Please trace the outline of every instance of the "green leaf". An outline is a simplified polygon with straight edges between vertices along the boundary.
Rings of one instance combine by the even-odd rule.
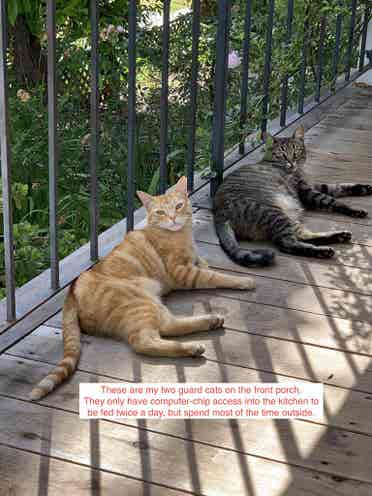
[[[272,158],[272,151],[274,143],[274,138],[271,136],[273,135],[268,134],[265,141],[265,149],[264,160],[271,160]]]
[[[19,9],[25,13],[28,13],[32,11],[32,9],[31,0],[20,0],[22,4],[23,8]]]
[[[15,24],[15,22],[19,12],[19,6],[18,4],[19,0],[10,0],[10,2],[8,6],[8,18],[11,25],[14,26]]]
[[[183,149],[177,149],[173,151],[169,153],[168,152],[167,158],[167,162],[168,162],[176,157],[181,154],[185,152],[184,151]]]
[[[157,191],[160,178],[160,168],[158,168],[155,172],[152,178],[150,185],[148,189],[148,193],[152,195],[158,194],[157,193]]]

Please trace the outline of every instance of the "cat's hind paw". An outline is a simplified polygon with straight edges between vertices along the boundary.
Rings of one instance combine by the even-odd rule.
[[[349,231],[337,231],[333,233],[332,233],[326,237],[325,238],[326,243],[324,244],[333,243],[347,243],[351,241],[352,237],[352,233]]]
[[[335,252],[333,248],[329,247],[323,247],[317,251],[315,255],[318,258],[322,258],[326,259],[331,258],[335,255]]]
[[[256,288],[256,283],[254,279],[246,277],[240,277],[235,287],[236,289],[247,290],[252,290]]]
[[[358,218],[364,218],[368,216],[368,212],[366,210],[362,209],[353,209],[350,214],[351,217]]]
[[[195,358],[200,356],[205,352],[205,348],[204,346],[200,344],[195,344],[197,345],[191,345],[190,348],[190,356]]]
[[[273,264],[275,260],[275,253],[273,250],[265,249],[257,249],[253,250],[241,250],[236,257],[236,262],[241,265],[247,267],[257,266],[258,267],[265,267]]]
[[[338,242],[341,243],[347,243],[351,241],[352,237],[352,233],[349,231],[340,231],[342,232],[338,232],[336,236]]]

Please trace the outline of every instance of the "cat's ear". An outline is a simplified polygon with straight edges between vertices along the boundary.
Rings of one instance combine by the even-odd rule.
[[[186,176],[182,176],[178,181],[175,186],[175,191],[182,193],[187,193],[187,178]]]
[[[147,193],[146,193],[142,191],[137,191],[137,195],[141,201],[145,208],[148,208],[150,204],[153,199],[153,197]]]
[[[305,126],[301,125],[294,131],[293,136],[293,138],[298,139],[304,139],[305,131],[304,127]]]

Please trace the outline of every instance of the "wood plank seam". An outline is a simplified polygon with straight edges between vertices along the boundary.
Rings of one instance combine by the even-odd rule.
[[[295,343],[322,349],[327,349],[333,351],[337,351],[343,353],[348,353],[354,355],[368,357],[372,358],[372,353],[350,350],[342,348],[335,347],[314,343],[309,341],[299,340],[295,338],[292,339],[273,335],[269,335],[258,332],[253,332],[248,329],[244,330],[232,327],[224,324],[223,329],[236,333],[240,333],[244,335],[259,336],[265,338],[291,343]],[[12,354],[11,350],[3,353],[7,355],[15,357],[19,355]],[[43,325],[52,329],[60,329],[48,324]],[[41,362],[43,360],[35,360]]]
[[[232,268],[226,269],[222,267],[211,263],[208,265],[212,268],[222,272],[231,272],[243,275],[249,275],[256,278],[266,279],[278,281],[287,282],[296,285],[313,287],[325,289],[364,296],[372,296],[372,290],[371,293],[365,293],[348,289],[341,289],[330,286],[321,285],[316,283],[306,283],[289,279],[278,277],[271,276],[266,274],[260,274],[247,271],[239,270],[239,266]]]
[[[187,494],[194,496],[209,496],[204,493],[196,493],[192,491],[185,489],[163,484],[158,482],[151,481],[128,474],[123,473],[116,471],[82,463],[77,461],[71,460],[67,458],[60,457],[56,455],[44,454],[35,450],[25,448],[21,448],[15,445],[9,443],[1,442],[0,440],[0,445],[11,449],[15,449],[24,452],[36,455],[41,456],[55,460],[64,462],[75,465],[96,470],[102,472],[133,480],[140,482],[145,482],[150,485],[161,487],[167,489],[174,490],[182,493]]]
[[[277,376],[300,380],[306,382],[315,383],[319,382],[310,379],[295,375],[287,374],[283,372],[278,372],[273,369],[265,369],[257,367],[251,367],[236,363],[205,357],[205,361],[222,365],[227,365],[230,367],[239,368],[247,370],[262,372]],[[365,390],[353,387],[342,386],[332,383],[326,381],[322,381],[322,384],[332,387],[338,388],[342,390],[353,391],[363,394],[369,395],[371,393]],[[100,376],[119,381],[131,383],[135,383],[137,381],[102,373],[99,373]],[[55,362],[44,360],[36,359],[27,356],[27,360],[33,361],[37,363],[41,363],[52,366],[57,364]],[[76,370],[82,372],[92,375],[94,373],[86,369],[82,369],[78,367]],[[24,356],[7,352],[6,355],[16,358],[21,358]],[[266,336],[263,337],[266,339],[271,339]],[[334,348],[326,348],[332,350]],[[252,335],[256,334],[250,333]]]
[[[336,222],[343,223],[346,221],[352,225],[359,225],[367,227],[371,227],[372,223],[367,223],[352,217],[345,218],[341,218],[336,215],[327,214],[327,212],[321,213],[314,211],[306,211],[309,213],[311,212],[312,216],[319,219],[325,219]],[[212,207],[202,203],[203,202],[197,202],[192,206],[197,206],[201,210],[207,210],[212,213]]]
[[[175,439],[192,444],[200,445],[227,452],[241,454],[245,456],[269,461],[275,463],[291,467],[296,467],[304,470],[323,474],[329,476],[338,476],[337,472],[310,467],[295,463],[281,460],[262,455],[252,453],[222,446],[207,442],[189,438],[148,428],[143,428],[129,424],[123,423],[108,419],[100,419],[100,422],[106,422],[112,424],[118,425],[135,430],[149,432],[161,436]],[[166,488],[183,491],[193,495],[204,496],[200,493],[195,493],[176,486],[169,486],[150,480],[140,478],[123,473],[101,468],[97,466],[84,464],[84,463],[48,454],[44,456],[79,465],[92,468],[106,472],[140,481],[146,482]],[[78,416],[76,411],[48,405],[41,402],[36,402],[40,407],[67,413]],[[36,454],[43,455],[37,451],[25,448],[21,448],[11,444],[0,441],[0,446],[5,446]],[[345,479],[352,481],[358,481],[372,486],[372,482],[367,480],[346,476]],[[3,397],[30,404],[29,400],[25,400],[0,393],[0,397]],[[363,433],[355,432],[358,435],[364,435]],[[335,427],[335,429],[346,430]],[[366,437],[372,437],[367,434]]]
[[[331,394],[333,390],[337,389],[343,391],[349,391],[357,393],[357,395],[364,396],[363,399],[372,400],[372,394],[358,391],[353,388],[350,388],[332,383],[332,384],[324,383],[327,388],[327,394]],[[35,363],[45,365],[52,367],[56,364],[52,361],[47,361],[16,355],[8,355],[10,359],[21,363]],[[118,382],[124,382],[130,384],[135,381],[132,379],[124,379],[121,377],[113,377],[107,374],[99,373],[100,378],[111,378]],[[370,435],[372,436],[372,429],[370,434],[364,431],[352,429],[348,426],[334,425],[335,428],[340,429],[348,430],[355,433]],[[21,399],[30,403],[28,399],[24,399],[22,395],[18,396],[2,392],[0,395],[1,396],[17,399]],[[77,371],[77,373],[87,375],[93,377],[97,375],[96,371],[91,371],[82,369]],[[276,373],[271,370],[270,372],[264,372],[267,376],[275,378],[282,375],[280,373]],[[319,425],[328,425],[323,422],[307,420]],[[301,380],[308,382],[315,382],[310,379],[302,378]],[[66,410],[68,409],[57,406],[48,405],[57,409],[61,408]],[[229,365],[229,367],[233,369],[235,365]],[[305,421],[305,419],[291,419],[294,420],[298,420]],[[350,425],[356,425],[355,423],[350,422]],[[250,369],[256,372],[256,369]],[[268,382],[277,382],[272,380]]]
[[[366,267],[362,267],[345,263],[340,262],[335,258],[331,266],[336,266],[353,268],[372,272],[372,268]],[[280,259],[294,260],[300,262],[309,262],[309,260],[305,258],[294,257],[280,252],[276,254],[276,257]],[[213,246],[219,246],[219,244],[207,241],[198,240],[197,242]],[[330,266],[326,262],[316,260],[316,262],[323,266]],[[359,243],[350,243],[356,246],[361,246],[359,247],[370,246],[368,245],[363,245]],[[248,251],[251,250],[247,247],[241,247],[242,251]],[[218,266],[214,265],[213,266],[211,262],[210,266],[214,268],[221,268]],[[287,280],[279,277],[275,277],[275,279],[279,279],[285,281]],[[331,287],[327,287],[329,289],[335,289]],[[327,286],[321,286],[317,285],[320,287],[325,287]],[[257,275],[256,273],[251,275]],[[268,275],[264,277],[269,277]],[[293,280],[289,282],[294,282]]]

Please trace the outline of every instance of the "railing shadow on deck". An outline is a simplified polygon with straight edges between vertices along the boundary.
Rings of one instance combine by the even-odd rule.
[[[348,389],[343,388],[344,400],[336,406],[327,407],[328,399],[324,398],[326,407],[324,424],[328,426],[321,438],[302,439],[300,446],[295,424],[302,421],[273,421],[279,446],[281,446],[282,456],[278,461],[283,464],[287,482],[283,481],[283,471],[277,481],[281,496],[298,496],[300,487],[312,480],[316,484],[332,487],[349,480],[347,474],[340,475],[340,468],[331,464],[324,451],[324,444],[333,447],[350,460],[350,468],[357,453],[350,451],[348,437],[359,430],[363,431],[363,427],[354,422],[355,400],[348,393]],[[241,478],[247,495],[252,496],[260,493],[255,485],[254,469],[252,465],[252,458],[247,458],[246,454],[257,455],[252,449],[244,436],[250,431],[253,437],[264,442],[266,427],[258,431],[256,423],[247,421],[243,423],[232,420],[227,421],[230,429],[232,442],[230,447],[236,454],[240,469]],[[245,366],[256,373],[257,381],[272,382],[278,379],[272,374],[277,369],[278,363],[273,357],[265,339],[260,339],[249,351]],[[225,330],[210,334],[203,334],[183,339],[210,341],[215,352],[216,370],[215,381],[234,381],[229,364],[232,364],[230,348],[221,340],[226,334]],[[148,429],[155,431],[146,421],[138,421],[138,445],[143,483],[143,495],[151,496],[149,481],[158,479],[152,469]],[[194,444],[188,442],[185,446],[185,468],[189,474],[189,484],[196,494],[203,493],[203,471],[199,469],[198,456]],[[319,376],[307,354],[307,349],[301,341],[301,334],[294,322],[290,322],[292,335],[308,380],[316,382],[324,378]],[[339,336],[337,324],[332,316],[339,311],[339,299],[334,299],[326,303],[314,284],[312,287],[334,332],[335,338],[340,340],[340,349],[345,349],[345,339]],[[164,365],[164,360],[144,357],[139,360],[133,360],[132,367],[133,380],[146,383],[148,371]],[[353,356],[345,352],[347,368],[343,372],[353,377],[352,390],[364,391],[366,384],[359,381],[367,371],[359,369],[353,361]],[[181,382],[186,381],[190,378],[189,371],[205,364],[204,360],[197,360],[187,365],[174,362],[175,377]],[[99,467],[100,451],[99,432],[93,424],[90,430],[91,442],[91,467]],[[361,318],[365,309],[365,300],[360,301],[357,293],[351,303],[343,306],[347,319],[351,312],[354,318]],[[210,303],[207,295],[198,292],[192,295],[190,305],[197,303],[197,312],[202,305],[206,313],[217,310]],[[336,265],[326,267],[336,286],[340,277],[345,277],[344,266]],[[194,440],[193,422],[178,420],[178,424],[184,424],[184,438]],[[99,476],[92,468],[92,476],[94,481],[95,494],[100,494]],[[48,469],[45,464],[39,470],[45,488]],[[240,339],[239,344],[240,355],[237,362],[242,362],[247,354]],[[52,432],[44,434],[46,446],[50,446]],[[313,284],[312,273],[307,270],[308,284]],[[301,466],[309,468],[304,475],[296,468]],[[271,474],[272,483],[275,484],[276,474]],[[366,390],[365,401],[372,397]],[[118,350],[127,345],[118,342]],[[343,377],[338,377],[337,383],[342,385]],[[345,425],[345,419],[350,416],[349,426]],[[267,451],[268,459],[275,457]],[[167,360],[168,365],[173,360]],[[143,370],[144,366],[146,370],[145,376]],[[292,295],[288,294],[290,300]]]

